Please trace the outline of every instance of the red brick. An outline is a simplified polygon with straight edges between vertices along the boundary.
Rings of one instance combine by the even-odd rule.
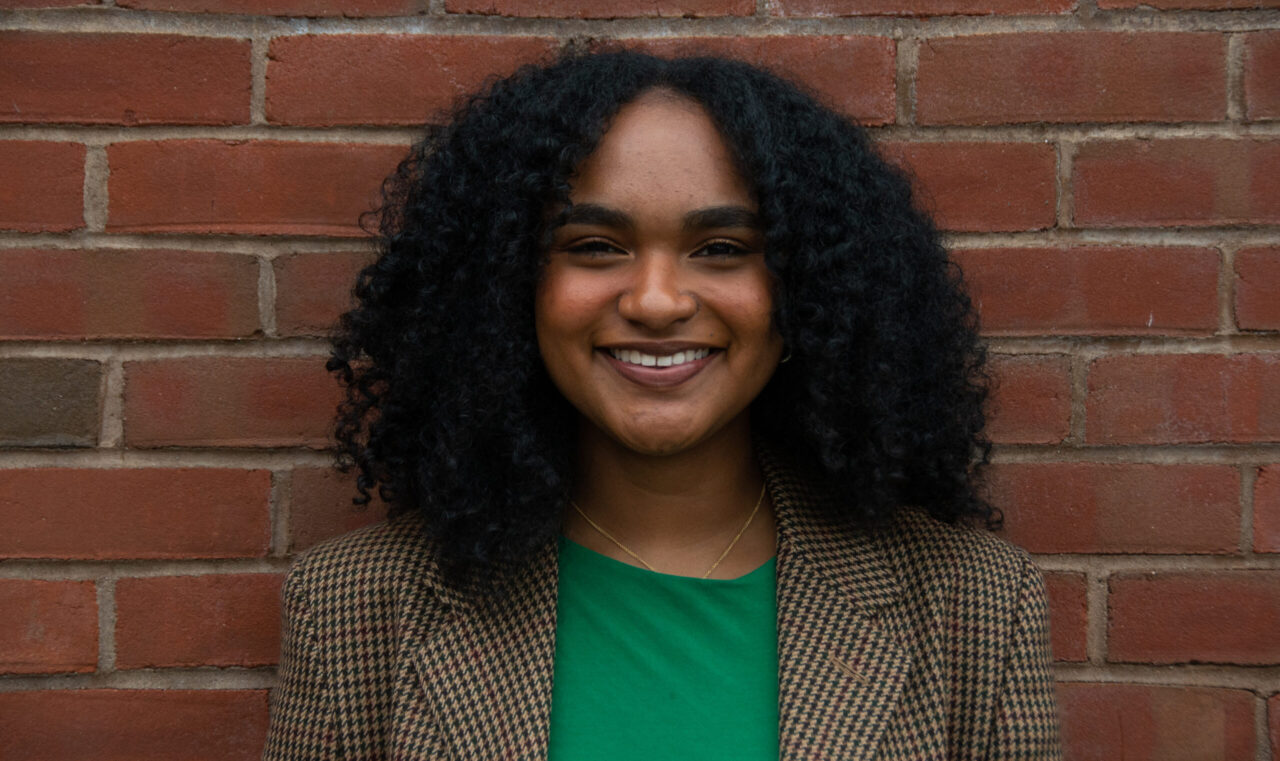
[[[1074,161],[1075,219],[1076,224],[1102,226],[1266,224],[1280,222],[1280,140],[1173,139],[1169,140],[1101,141],[1083,144]]]
[[[991,368],[997,381],[990,409],[987,432],[994,442],[1005,443],[1053,444],[1061,442],[1069,433],[1071,404],[1070,361],[1064,356],[1024,356],[993,356]]]
[[[1087,631],[1088,621],[1086,580],[1082,573],[1047,573],[1044,577],[1050,612],[1050,626],[1052,651],[1055,661],[1087,661]]]
[[[446,12],[507,16],[581,18],[663,17],[680,18],[726,16],[749,16],[755,14],[755,0],[542,0],[532,3],[522,0],[445,0]]]
[[[1122,444],[1159,443],[1256,442],[1280,441],[1280,355],[1271,354],[1111,356],[1096,360],[1090,365],[1086,409],[1086,438],[1089,443]]]
[[[107,228],[110,232],[275,234],[360,236],[359,216],[378,205],[378,187],[408,150],[400,146],[267,141],[245,142],[206,140],[120,142],[108,147],[110,207]]]
[[[651,38],[625,40],[626,46],[662,56],[716,55],[735,58],[770,69],[809,87],[829,106],[864,124],[885,124],[895,120],[895,42],[890,38],[852,35],[786,36]]]
[[[1145,7],[1163,10],[1219,10],[1242,9],[1273,8],[1280,7],[1280,0],[1099,0],[1099,9],[1124,9]]]
[[[236,574],[224,575],[130,578],[117,581],[116,666],[122,669],[166,667],[232,666],[251,667],[275,664],[279,650],[279,603],[282,576],[271,574]]]
[[[2,579],[0,583],[0,610],[6,612],[0,618],[0,674],[29,674],[94,671],[97,659],[97,606],[94,583],[85,581],[53,581]]]
[[[1225,37],[1214,33],[1030,33],[925,39],[920,46],[916,91],[916,116],[921,124],[994,124],[1016,122],[1045,122],[1209,121],[1226,117]]]
[[[890,160],[903,164],[917,182],[918,204],[932,214],[940,227],[955,231],[1014,231],[1044,229],[1054,226],[1056,195],[1055,183],[1056,159],[1052,146],[1038,143],[973,143],[882,143],[881,148]]]
[[[1108,660],[1117,662],[1180,663],[1192,662],[1273,665],[1280,662],[1280,571],[1249,570],[1196,573],[1176,572],[1113,576],[1110,582],[1108,640]]]
[[[421,124],[450,106],[457,97],[477,89],[490,75],[510,73],[520,64],[544,58],[554,49],[554,39],[542,37],[502,36],[366,35],[277,36],[270,45],[266,95],[267,120],[277,123],[316,125],[355,124]]]
[[[363,506],[353,505],[352,498],[357,496],[354,472],[345,475],[331,468],[299,468],[292,471],[289,521],[291,537],[290,549],[294,551],[303,550],[325,539],[345,533],[385,518],[385,506],[378,498],[375,489],[370,504]]]
[[[146,124],[227,124],[248,122],[251,86],[250,43],[244,40],[149,34],[69,34],[26,32],[0,32],[0,67],[7,75],[0,79],[0,122]]]
[[[222,13],[256,15],[317,17],[331,16],[357,17],[413,15],[425,13],[427,6],[426,0],[117,0],[117,6],[135,9],[203,13]]]
[[[195,357],[170,360],[125,362],[125,439],[130,446],[236,446],[265,447],[300,446],[323,448],[331,444],[329,433],[336,407],[342,396],[338,383],[324,371],[324,358]]]
[[[1280,247],[1240,250],[1235,257],[1235,307],[1237,323],[1241,329],[1268,330],[1280,330]]]
[[[351,293],[360,270],[374,260],[374,254],[361,252],[291,254],[279,257],[273,263],[276,288],[276,312],[277,330],[282,335],[327,335],[336,324],[338,317],[355,305]]]
[[[969,249],[953,251],[953,257],[961,265],[979,310],[984,333],[999,335],[1079,334],[1086,335],[1211,334],[1219,324],[1217,291],[1220,256],[1214,249],[1076,247],[1039,249]]]
[[[3,0],[0,4],[0,8],[11,9],[66,7],[82,5],[98,5],[101,0]]]
[[[0,736],[5,737],[6,758],[51,761],[80,761],[84,758],[139,761],[197,761],[204,758],[225,761],[256,761],[261,753],[267,730],[267,690],[150,690],[80,689],[76,690],[44,690],[0,693]]]
[[[1068,683],[1058,684],[1059,709],[1065,758],[1075,761],[1165,761],[1169,759],[1194,759],[1198,761],[1237,761],[1254,758],[1255,735],[1253,713],[1254,698],[1252,692],[1235,689],[1107,683]]]
[[[259,557],[267,552],[270,534],[268,507],[270,480],[269,471],[191,468],[89,469],[0,469],[0,543],[0,557],[26,558],[113,559]]]
[[[1244,79],[1247,117],[1252,120],[1280,118],[1280,76],[1276,76],[1280,69],[1280,29],[1245,34]],[[1280,0],[1272,4],[1280,8]]]
[[[0,175],[6,179],[0,185],[0,229],[24,232],[60,232],[83,227],[83,177],[86,148],[80,144],[28,141],[0,141]]]
[[[1255,552],[1280,553],[1280,464],[1271,464],[1260,469],[1254,486],[1253,503],[1253,538],[1253,548]]]
[[[1005,512],[1006,536],[1034,553],[1229,553],[1237,551],[1239,534],[1239,474],[1234,467],[1222,465],[1174,465],[1071,463],[1006,463],[991,467],[991,500]]]
[[[97,442],[101,428],[102,364],[92,360],[50,357],[15,357],[0,359],[0,446],[94,446]]]
[[[91,251],[18,249],[0,252],[0,337],[22,339],[141,338],[221,338],[246,337],[259,328],[257,297],[258,263],[253,257],[213,252],[150,250]]]
[[[1076,0],[770,0],[774,14],[793,16],[843,16],[876,15],[927,16],[940,15],[1039,14],[1059,14],[1074,10],[1076,6]]]

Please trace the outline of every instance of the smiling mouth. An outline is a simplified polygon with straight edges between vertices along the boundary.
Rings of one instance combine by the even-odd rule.
[[[645,367],[675,367],[706,358],[713,351],[709,348],[692,349],[665,355],[653,355],[634,350],[612,348],[607,350],[612,357],[627,364]]]

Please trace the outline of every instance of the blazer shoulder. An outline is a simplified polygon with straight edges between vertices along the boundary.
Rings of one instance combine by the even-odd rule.
[[[885,537],[886,550],[902,575],[924,585],[955,590],[970,590],[1017,595],[1028,580],[1039,581],[1039,571],[1025,550],[986,530],[967,525],[945,523],[930,516],[921,509],[905,509],[895,518]]]
[[[434,545],[420,519],[413,516],[399,516],[322,542],[304,551],[294,560],[286,580],[285,594],[305,598],[318,616],[359,601],[367,602],[372,598],[419,583],[430,583],[436,576],[437,566]]]

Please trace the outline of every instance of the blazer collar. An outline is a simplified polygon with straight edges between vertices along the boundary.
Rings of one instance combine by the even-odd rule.
[[[879,534],[850,529],[834,519],[829,496],[811,486],[781,455],[757,443],[757,452],[774,506],[778,537],[777,576],[780,737],[780,757],[785,761],[871,758],[895,708],[911,664],[890,611],[900,591]],[[504,578],[507,595],[501,604],[463,602],[460,597],[434,598],[447,604],[446,622],[436,613],[431,628],[407,639],[428,709],[452,756],[458,759],[543,759],[547,758],[555,645],[558,562],[556,542],[551,541],[523,569]]]

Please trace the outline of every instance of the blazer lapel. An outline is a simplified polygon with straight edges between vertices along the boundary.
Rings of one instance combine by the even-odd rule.
[[[478,603],[473,599],[454,597],[447,620],[426,636],[415,651],[415,663],[435,721],[453,759],[475,761],[541,759],[547,758],[555,642],[558,571],[555,542],[549,542],[528,566],[503,578],[506,594],[502,603]]]
[[[898,702],[912,662],[882,615],[899,594],[896,579],[874,535],[841,526],[822,496],[766,450],[759,453],[775,508],[778,535],[777,582],[779,671],[780,750],[783,761],[872,758]]]

